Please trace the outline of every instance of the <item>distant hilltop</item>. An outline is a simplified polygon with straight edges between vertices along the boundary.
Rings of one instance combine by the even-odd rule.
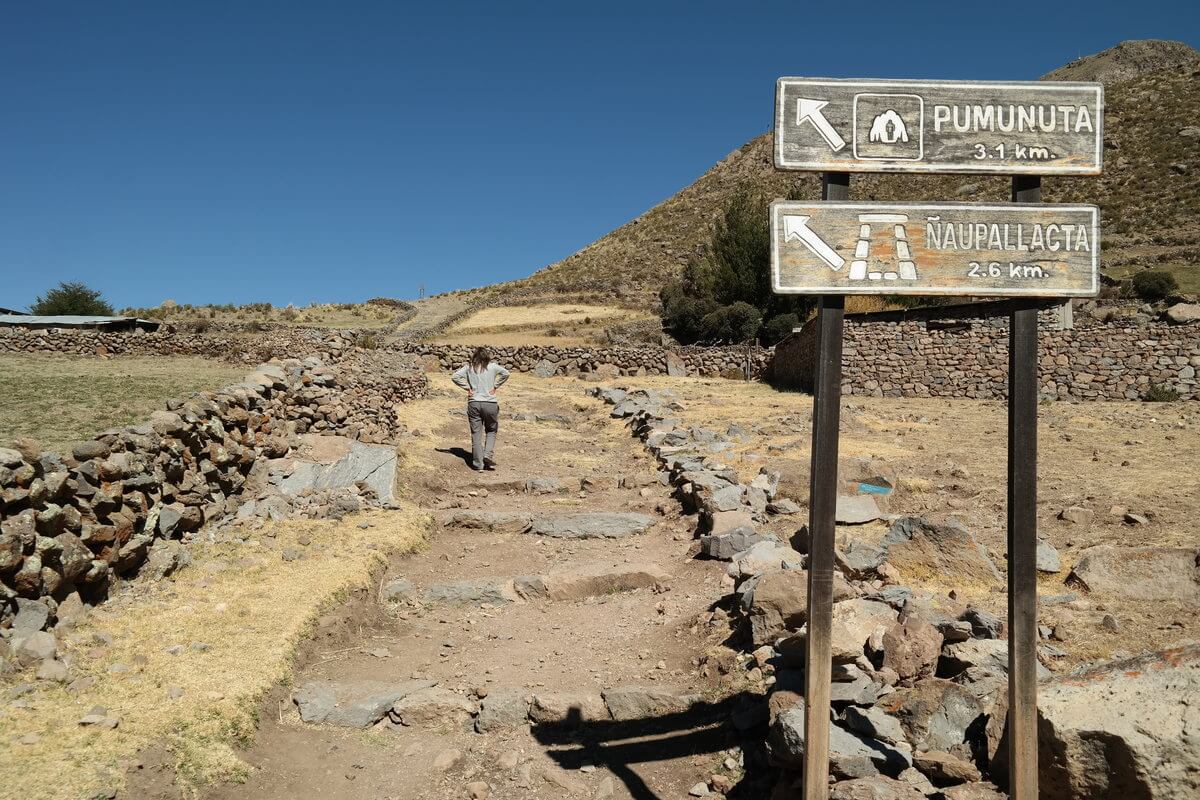
[[[1045,80],[1095,80],[1106,84],[1105,165],[1102,177],[1047,179],[1043,192],[1045,201],[1097,203],[1102,209],[1103,250],[1102,269],[1110,276],[1123,277],[1150,266],[1190,275],[1200,260],[1200,92],[1197,87],[1200,53],[1180,41],[1141,40],[1124,42],[1097,54],[1074,61],[1044,76]],[[819,199],[819,175],[775,170],[770,131],[743,145],[672,197],[568,257],[521,280],[486,288],[482,298],[486,303],[567,295],[607,296],[648,310],[657,308],[656,293],[692,259],[705,253],[713,226],[734,194],[748,189],[773,198],[793,193],[804,199]],[[1006,201],[1011,190],[1008,177],[958,176],[856,175],[851,182],[852,200],[949,200]]]

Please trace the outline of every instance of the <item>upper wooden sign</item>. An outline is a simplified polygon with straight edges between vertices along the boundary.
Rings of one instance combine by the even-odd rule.
[[[780,78],[776,89],[775,164],[780,169],[844,172],[973,173],[1059,175],[1099,175],[1102,169],[1103,87],[1098,83],[859,80]]]
[[[1031,204],[799,202],[777,201],[771,205],[771,249],[774,292],[787,294],[880,294],[1080,297],[1095,296],[1098,290],[1099,229],[1097,207],[1088,205]]]

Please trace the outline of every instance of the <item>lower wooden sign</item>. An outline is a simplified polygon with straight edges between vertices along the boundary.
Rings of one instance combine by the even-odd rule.
[[[1089,297],[1098,293],[1099,223],[1095,205],[934,203],[812,202],[777,201],[771,205],[771,249],[774,292],[797,294],[858,294]]]

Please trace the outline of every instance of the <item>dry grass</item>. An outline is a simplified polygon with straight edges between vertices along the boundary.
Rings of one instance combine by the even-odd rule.
[[[636,318],[646,318],[650,315],[613,306],[568,304],[547,304],[526,306],[502,306],[483,309],[458,322],[449,329],[447,333],[485,332],[499,330],[510,330],[521,327],[552,326],[584,321],[589,318],[593,320],[620,318],[624,321]]]
[[[248,770],[232,747],[253,735],[259,703],[269,689],[290,679],[294,651],[321,611],[349,591],[366,586],[389,554],[411,551],[423,545],[430,519],[413,506],[399,511],[376,511],[337,521],[299,521],[270,524],[245,544],[196,545],[191,550],[195,563],[169,582],[143,585],[142,590],[99,607],[79,630],[69,651],[75,676],[95,678],[95,684],[75,694],[43,683],[25,697],[28,709],[6,709],[0,717],[0,798],[79,800],[119,786],[126,767],[142,748],[166,746],[174,757],[181,783],[193,788],[215,780],[236,780]],[[121,718],[118,729],[106,730],[78,726],[77,720],[98,704]],[[301,559],[287,563],[280,558],[281,548],[295,545],[302,532],[312,538]],[[97,651],[94,636],[102,633],[112,637],[112,644]],[[183,689],[180,699],[168,700],[168,687]],[[179,655],[170,655],[165,649],[176,644],[185,646]],[[128,665],[130,672],[111,673],[114,664]],[[18,743],[33,734],[36,743]],[[374,527],[359,529],[364,520]]]
[[[190,323],[268,323],[304,327],[339,329],[384,327],[400,313],[398,309],[378,304],[360,303],[323,304],[313,303],[306,306],[288,306],[276,307],[265,304],[250,304],[242,306],[212,306],[166,305],[154,308],[126,309],[122,311],[186,326]]]
[[[168,398],[188,396],[197,391],[221,387],[244,377],[245,368],[199,358],[142,357],[101,360],[92,358],[39,355],[35,356],[0,354],[0,443],[22,436],[34,437],[48,449],[60,450],[70,443],[89,437],[104,429],[132,424],[144,420]]]

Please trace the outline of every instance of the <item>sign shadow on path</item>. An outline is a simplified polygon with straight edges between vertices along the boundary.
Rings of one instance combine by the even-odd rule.
[[[636,765],[715,754],[735,746],[742,748],[745,762],[743,776],[727,796],[731,798],[749,798],[755,796],[754,787],[768,777],[763,739],[766,729],[744,732],[735,730],[731,723],[734,713],[744,702],[764,699],[740,693],[715,702],[697,702],[686,710],[633,720],[583,720],[579,707],[572,707],[564,721],[535,724],[531,730],[535,738],[547,748],[547,753],[563,770],[576,770],[590,764],[607,769],[622,782],[634,800],[665,800],[669,796],[653,790],[635,769]],[[708,779],[707,772],[696,780]]]

